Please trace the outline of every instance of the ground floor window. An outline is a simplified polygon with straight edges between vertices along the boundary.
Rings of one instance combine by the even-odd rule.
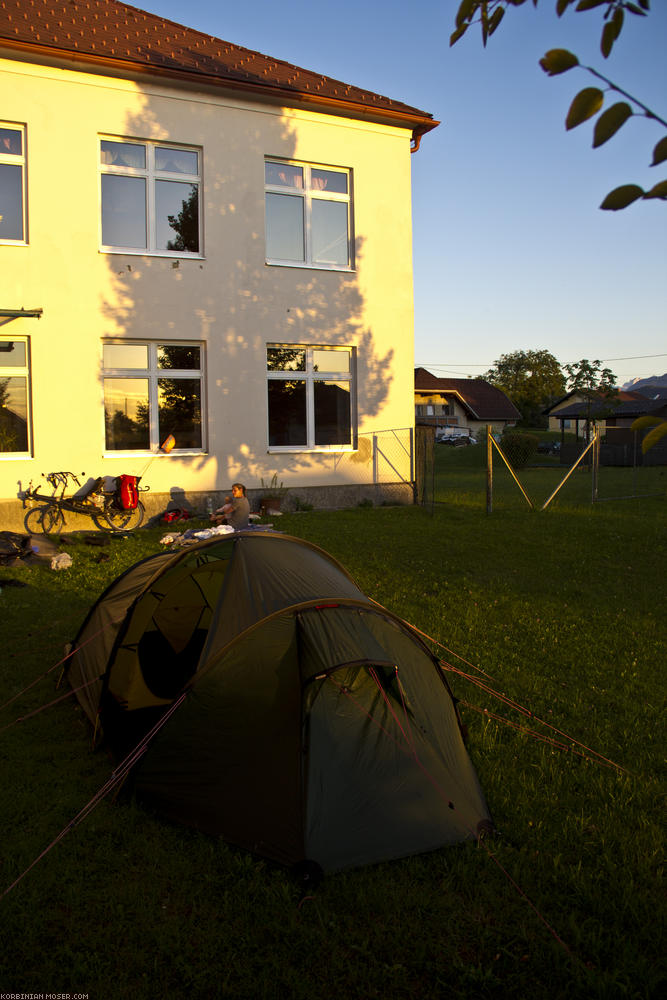
[[[270,448],[282,448],[292,450],[351,449],[354,443],[355,425],[355,349],[350,347],[323,347],[268,344],[267,349],[268,440]]]
[[[0,455],[22,456],[29,455],[31,450],[30,429],[30,388],[29,365],[29,338],[8,339],[3,336],[0,340]]]
[[[175,450],[202,450],[204,446],[202,421],[203,403],[203,346],[183,343],[162,344],[128,341],[103,343],[105,435],[106,451],[156,451],[171,434],[175,440]]]

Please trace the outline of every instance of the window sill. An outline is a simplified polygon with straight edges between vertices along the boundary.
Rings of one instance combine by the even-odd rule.
[[[354,454],[358,449],[351,446],[318,446],[310,448],[306,446],[293,447],[291,446],[270,446],[267,450],[267,454]]]
[[[100,247],[99,253],[105,255],[114,255],[140,257],[160,258],[174,260],[191,260],[200,261],[206,259],[205,255],[201,254],[161,251],[154,251],[143,249],[131,249]]]
[[[115,458],[122,459],[166,459],[174,457],[190,457],[208,455],[207,451],[203,449],[181,450],[174,449],[168,452],[144,450],[104,451],[102,454],[102,460],[110,460]]]
[[[265,266],[270,267],[281,267],[313,271],[318,271],[348,273],[354,273],[357,269],[352,265],[345,266],[327,265],[321,264],[272,260],[265,260]]]

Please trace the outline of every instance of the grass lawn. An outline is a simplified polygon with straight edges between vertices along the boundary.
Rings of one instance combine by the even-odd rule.
[[[284,515],[279,528],[320,545],[339,559],[367,593],[442,643],[446,662],[480,678],[468,662],[491,676],[490,685],[621,767],[604,766],[570,740],[566,752],[482,713],[485,708],[532,730],[549,733],[454,672],[449,677],[469,731],[468,746],[499,833],[484,846],[466,845],[328,877],[306,900],[286,872],[216,839],[163,822],[123,792],[116,802],[106,799],[45,856],[0,903],[0,992],[88,994],[91,1000],[230,997],[234,1000],[344,998],[658,998],[665,990],[663,860],[666,629],[663,586],[667,539],[665,501],[652,499],[590,505],[590,494],[565,496],[545,513],[530,511],[511,483],[486,515],[483,469],[472,464],[478,448],[456,449],[458,472],[449,457],[438,457],[435,510],[391,507]],[[13,726],[9,724],[55,698],[55,670],[0,713],[3,837],[0,892],[14,881],[68,824],[104,783],[111,769],[104,750],[92,752],[88,720],[70,698]],[[0,578],[28,586],[0,585],[3,638],[0,705],[57,662],[95,596],[126,566],[158,549],[161,530],[143,530],[99,548],[79,537],[65,547],[74,559],[69,571],[0,568]]]

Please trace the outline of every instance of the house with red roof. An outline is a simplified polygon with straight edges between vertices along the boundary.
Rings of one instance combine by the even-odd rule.
[[[514,426],[521,417],[520,412],[502,390],[480,378],[473,379],[439,378],[422,367],[417,367],[414,372],[415,420],[417,424],[433,425],[437,433],[448,428],[467,429],[472,436],[490,425],[494,433],[501,433],[507,427]]]
[[[576,388],[558,399],[543,411],[549,422],[549,430],[574,433],[576,437],[588,439],[594,427],[604,436],[607,427],[620,428],[630,428],[633,421],[639,417],[656,413],[660,416],[665,408],[665,399],[650,400],[643,392],[619,389],[611,393],[595,393],[590,398]]]
[[[314,491],[322,502],[340,502],[366,488],[403,488],[406,501],[411,499],[413,322],[411,223],[411,156],[437,122],[427,112],[172,22],[115,0],[0,0],[0,518],[5,527],[18,508],[17,486],[56,469],[86,470],[87,475],[144,474],[157,506],[177,492],[197,507],[218,498],[238,479],[252,490],[274,476],[288,487]],[[385,433],[401,443],[392,459],[383,463],[377,441]]]

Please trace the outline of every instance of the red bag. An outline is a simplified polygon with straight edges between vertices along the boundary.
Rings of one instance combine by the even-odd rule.
[[[141,477],[126,475],[120,475],[116,481],[116,487],[115,506],[124,510],[135,510],[138,504],[138,484]]]
[[[168,523],[184,520],[189,520],[192,516],[188,510],[175,509],[170,511],[166,511],[162,517],[161,520]]]

